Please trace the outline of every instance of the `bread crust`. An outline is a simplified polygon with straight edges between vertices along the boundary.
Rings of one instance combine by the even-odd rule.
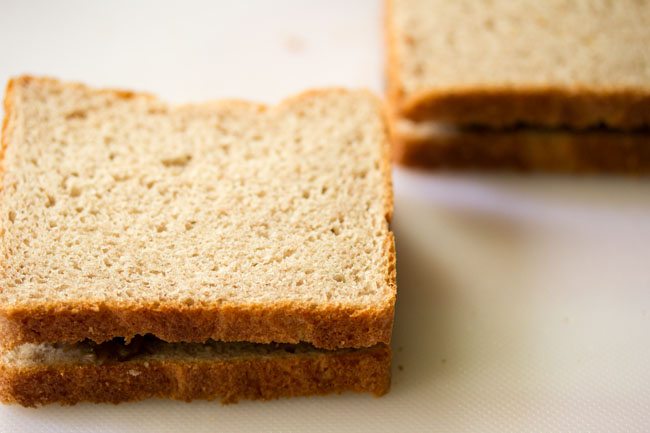
[[[289,343],[308,342],[319,348],[369,347],[377,343],[390,343],[396,294],[395,259],[394,237],[388,229],[383,241],[386,264],[386,282],[389,295],[384,304],[367,307],[339,305],[307,305],[286,302],[263,305],[247,305],[223,303],[204,305],[167,304],[162,306],[156,304],[135,306],[116,303],[76,303],[69,305],[49,303],[24,307],[0,306],[0,345],[10,348],[22,343],[61,342],[73,343],[88,338],[100,343],[116,337],[130,338],[149,333],[169,342],[203,342],[210,338],[225,341],[244,341],[260,343],[278,342]],[[386,224],[390,223],[393,207],[393,198],[390,165],[390,147],[387,119],[383,105],[377,97],[368,92],[375,102],[377,111],[383,122],[383,133],[381,170],[384,176],[385,193],[384,204]],[[5,115],[2,140],[3,150],[8,144],[14,113],[13,89],[16,85],[33,81],[49,81],[60,84],[56,79],[23,76],[10,80],[5,98]],[[317,90],[308,91],[288,99],[280,104],[289,104],[293,101],[311,97],[321,92],[345,91],[341,89]],[[101,92],[112,92],[120,98],[133,98],[142,94],[127,91],[106,89]],[[268,110],[268,106],[239,101],[261,111]],[[82,84],[73,83],[68,85],[87,87]],[[146,93],[141,96],[155,98]]]
[[[602,125],[623,130],[635,130],[650,126],[650,92],[645,92],[640,89],[631,89],[547,86],[533,87],[513,86],[500,88],[479,87],[460,89],[435,89],[397,98],[397,112],[403,117],[417,121],[432,120],[453,123],[460,125],[483,125],[495,128],[501,128],[521,124],[548,127],[570,127],[576,129],[582,129]]]
[[[385,345],[377,345],[369,349],[301,354],[288,354],[284,356],[248,356],[217,360],[195,359],[135,359],[130,361],[101,364],[78,364],[42,365],[23,367],[0,365],[0,401],[32,407],[53,403],[69,405],[81,402],[116,403],[154,398],[166,398],[188,401],[196,399],[219,400],[223,403],[233,403],[243,399],[266,400],[286,397],[329,394],[347,391],[368,392],[378,396],[385,394],[390,388],[390,348]]]
[[[6,347],[12,347],[24,343],[59,342],[74,343],[87,338],[97,342],[108,341],[117,336],[129,339],[137,335],[152,334],[161,339],[170,342],[203,342],[209,339],[225,341],[243,341],[259,343],[281,342],[288,343],[308,342],[319,348],[331,349],[347,347],[369,347],[379,342],[390,343],[394,311],[394,301],[382,306],[361,310],[355,307],[335,306],[326,307],[297,305],[293,303],[262,305],[245,305],[229,304],[198,306],[172,305],[141,305],[137,307],[114,304],[76,303],[72,305],[45,305],[26,308],[0,309],[1,344]],[[391,241],[387,240],[386,254],[390,254]],[[387,280],[392,281],[394,277],[387,269]]]
[[[399,35],[393,16],[394,0],[385,0],[385,38],[387,50],[386,66],[387,76],[387,95],[395,115],[415,121],[432,121],[499,128],[523,124],[534,126],[553,127],[568,127],[580,129],[601,125],[624,130],[642,129],[650,126],[650,85],[643,88],[626,88],[599,86],[565,86],[559,85],[537,86],[524,84],[508,86],[475,86],[425,89],[415,92],[406,92],[400,74],[400,53],[398,41]]]
[[[644,174],[650,173],[650,133],[629,133],[596,131],[571,133],[566,131],[550,131],[528,130],[524,129],[514,131],[470,131],[446,134],[421,135],[395,132],[394,137],[394,156],[397,163],[411,167],[459,170],[503,170],[523,172],[538,171],[561,173],[588,174],[593,173]]]
[[[385,217],[389,227],[392,220],[394,209],[394,199],[392,177],[392,167],[391,163],[393,158],[392,153],[393,149],[391,140],[392,134],[389,108],[376,97],[374,97],[377,104],[377,108],[381,115],[384,127],[384,135],[385,139],[382,145],[382,170],[384,177],[385,190],[387,195],[385,201]],[[395,238],[393,232],[389,230],[388,236],[385,240],[384,245],[385,256],[387,257],[386,283],[391,293],[393,302],[390,306],[391,310],[390,314],[394,315],[394,306],[396,301],[397,293],[396,264],[396,253]]]

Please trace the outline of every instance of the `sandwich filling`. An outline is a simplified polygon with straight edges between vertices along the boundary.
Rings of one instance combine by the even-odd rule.
[[[166,342],[150,334],[139,335],[128,341],[121,337],[115,338],[109,341],[98,343],[88,340],[72,344],[60,343],[23,344],[5,352],[0,358],[0,362],[18,361],[22,364],[60,363],[103,364],[119,363],[143,359],[167,359],[171,357],[180,357],[197,359],[224,358],[246,355],[254,356],[277,355],[290,356],[298,354],[316,353],[320,354],[349,352],[369,349],[347,349],[327,350],[317,348],[308,343],[290,344],[275,343],[265,344],[242,342],[223,342],[212,340],[202,343],[189,343],[185,342],[175,343]],[[379,343],[376,347],[385,346]]]

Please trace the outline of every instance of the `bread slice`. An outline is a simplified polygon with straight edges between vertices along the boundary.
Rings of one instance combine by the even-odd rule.
[[[573,131],[524,128],[497,131],[478,128],[460,128],[429,122],[414,123],[402,120],[394,128],[394,160],[400,164],[413,167],[458,170],[483,170],[536,171],[579,174],[600,173],[633,174],[650,174],[650,133],[629,133],[607,130],[602,128],[578,132]]]
[[[236,341],[296,343],[303,340],[321,348],[366,347],[390,340],[396,292],[394,242],[389,227],[392,205],[387,128],[380,102],[368,92],[333,89],[307,92],[273,107],[236,100],[172,107],[147,94],[95,89],[45,78],[23,77],[10,81],[5,100],[6,115],[3,129],[2,194],[0,201],[0,322],[2,343],[9,347],[22,343],[97,341],[151,334],[170,342]]]
[[[573,1],[569,0],[476,1],[472,0],[387,0],[388,84],[392,104],[400,116],[411,119],[500,127],[523,123],[534,126],[583,128],[603,124],[612,128],[631,129],[650,127],[650,2],[643,0],[602,1],[598,0]]]
[[[272,399],[284,397],[339,393],[345,391],[368,392],[378,396],[387,392],[390,385],[390,348],[382,344],[363,349],[342,349],[334,351],[323,351],[304,344],[293,346],[210,342],[206,344],[190,343],[167,343],[147,338],[140,343],[137,351],[126,356],[120,353],[120,347],[104,347],[100,350],[88,342],[75,345],[28,344],[19,346],[0,355],[0,401],[28,406],[38,406],[51,403],[74,404],[85,401],[115,403],[153,398],[169,398],[188,401],[196,399],[219,399],[224,403],[236,402],[241,399]]]

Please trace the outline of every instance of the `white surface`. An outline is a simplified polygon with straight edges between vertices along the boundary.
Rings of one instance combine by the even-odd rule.
[[[396,169],[395,180],[399,294],[394,337],[394,377],[392,393],[380,399],[351,394],[260,403],[249,402],[223,407],[217,403],[152,401],[117,406],[85,404],[70,408],[52,406],[37,410],[0,406],[0,432],[53,432],[280,431],[603,432],[650,432],[650,180],[497,176],[428,176]],[[382,74],[380,3],[373,1],[250,1],[234,2],[89,1],[33,2],[0,0],[0,39],[4,42],[0,81],[19,73],[47,74],[94,84],[149,90],[177,102],[230,96],[272,101],[308,87],[324,85],[366,86],[381,92]]]

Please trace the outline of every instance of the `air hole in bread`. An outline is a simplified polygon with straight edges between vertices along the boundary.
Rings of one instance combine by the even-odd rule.
[[[75,110],[70,112],[65,115],[66,120],[82,120],[86,118],[87,117],[87,113],[83,110]]]
[[[184,154],[185,155],[180,155],[172,157],[164,158],[160,162],[166,167],[183,167],[187,165],[192,159],[192,155]]]
[[[47,194],[46,197],[46,201],[45,205],[48,209],[56,204],[56,200],[53,195]]]
[[[73,186],[70,190],[70,197],[77,197],[81,195],[81,188],[77,186]]]

